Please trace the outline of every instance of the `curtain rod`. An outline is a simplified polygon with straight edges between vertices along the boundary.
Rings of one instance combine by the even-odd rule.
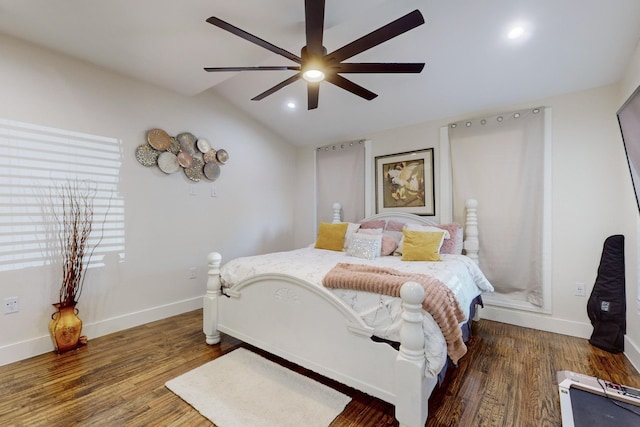
[[[540,113],[545,107],[539,106],[540,107],[527,108],[509,112],[491,114],[484,117],[479,117],[471,119],[467,119],[449,123],[447,127],[454,128],[461,126],[471,127],[474,122],[478,122],[482,125],[486,125],[489,119],[494,119],[498,122],[502,122],[506,118],[511,117],[517,120],[523,113],[530,112],[536,114]]]
[[[357,144],[360,145],[364,144],[366,141],[365,139],[361,139],[361,140],[338,143],[330,144],[325,146],[317,147],[316,150],[319,151],[323,150],[327,151],[330,149],[335,150],[339,149],[343,149],[352,147]]]

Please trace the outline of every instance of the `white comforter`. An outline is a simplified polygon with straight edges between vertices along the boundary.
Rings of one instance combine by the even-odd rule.
[[[443,262],[403,262],[400,257],[392,256],[381,257],[371,260],[347,256],[345,252],[338,252],[307,247],[302,249],[234,259],[226,263],[221,270],[222,287],[230,287],[255,275],[269,273],[279,273],[291,275],[325,289],[322,284],[323,277],[339,262],[357,264],[363,264],[395,269],[401,271],[431,275],[447,285],[455,294],[468,319],[471,300],[483,292],[492,292],[493,288],[479,268],[470,258],[460,255],[441,255]],[[374,335],[394,341],[399,341],[401,321],[401,299],[393,297],[365,292],[337,289],[326,290],[337,295],[360,316],[366,324],[374,329]],[[446,342],[438,326],[429,313],[425,313],[424,324],[425,335],[426,375],[437,376],[446,361]]]

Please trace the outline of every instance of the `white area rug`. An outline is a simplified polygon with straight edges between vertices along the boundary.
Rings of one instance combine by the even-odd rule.
[[[204,365],[167,382],[166,387],[179,396],[219,427],[259,427],[308,426],[327,427],[350,401],[349,397],[311,379],[287,369],[243,348],[239,348]]]

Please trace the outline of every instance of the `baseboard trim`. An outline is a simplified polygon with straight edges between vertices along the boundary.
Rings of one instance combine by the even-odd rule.
[[[624,353],[627,358],[637,371],[640,372],[640,347],[632,340],[627,335],[625,338],[625,349]]]
[[[588,339],[591,335],[593,329],[591,324],[578,322],[555,318],[541,313],[518,311],[500,307],[496,307],[485,304],[485,308],[481,309],[480,314],[481,318],[510,324],[518,326],[571,336]]]
[[[202,296],[194,298],[130,313],[89,324],[83,324],[83,334],[91,339],[127,329],[190,311],[202,308],[203,304]],[[6,365],[15,362],[52,351],[53,347],[50,336],[46,335],[0,347],[0,366]]]

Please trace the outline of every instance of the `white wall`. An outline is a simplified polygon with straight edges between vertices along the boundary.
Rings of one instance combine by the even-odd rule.
[[[593,331],[586,312],[586,304],[595,280],[604,240],[612,234],[624,234],[627,239],[627,279],[629,283],[636,283],[636,210],[624,151],[615,113],[621,104],[618,84],[585,91],[508,106],[496,111],[473,112],[462,116],[361,136],[373,142],[373,156],[432,147],[436,149],[436,201],[440,200],[438,185],[439,132],[441,127],[455,121],[523,108],[538,106],[552,107],[552,310],[550,315],[538,314],[494,308],[484,310],[482,316],[517,325],[587,338]],[[575,282],[585,283],[588,297],[574,296]],[[629,325],[629,336],[639,343],[637,326]],[[635,286],[628,286],[630,302],[635,292]],[[630,312],[636,312],[635,302],[628,307]],[[305,229],[310,231],[313,226],[310,222]],[[481,203],[478,217],[482,220]],[[637,323],[637,316],[630,319]]]
[[[294,247],[299,248],[306,246],[315,241],[316,233],[315,227],[316,207],[315,166],[315,148],[306,146],[308,147],[297,147],[296,158],[296,162],[299,166],[296,181],[295,205],[294,236]],[[331,212],[331,205],[326,209]]]
[[[640,307],[638,291],[640,278],[638,274],[640,254],[638,252],[640,225],[637,209],[624,208],[625,222],[629,224],[636,223],[636,233],[630,232],[627,236],[625,259],[627,274],[627,333],[625,345],[625,353],[639,371],[640,369]],[[640,43],[638,44],[620,84],[619,106],[626,100],[640,84]]]
[[[213,250],[221,251],[225,260],[242,255],[289,249],[294,245],[292,232],[296,150],[271,132],[246,116],[220,97],[206,93],[193,97],[185,97],[36,47],[10,38],[0,36],[0,117],[34,124],[116,138],[121,141],[123,154],[119,191],[125,202],[125,260],[110,259],[104,268],[89,270],[84,291],[78,305],[84,325],[83,333],[91,338],[200,307],[206,281],[206,255]],[[20,312],[0,315],[0,365],[52,350],[47,328],[57,293],[59,272],[43,267],[0,273],[0,299],[17,295],[20,300]],[[217,197],[211,197],[211,183],[195,183],[196,195],[188,194],[192,183],[182,174],[166,175],[156,168],[144,168],[134,158],[135,147],[145,142],[146,132],[157,126],[174,135],[185,130],[209,140],[215,148],[225,148],[231,156],[215,185]],[[187,279],[190,267],[197,267],[197,280]]]

